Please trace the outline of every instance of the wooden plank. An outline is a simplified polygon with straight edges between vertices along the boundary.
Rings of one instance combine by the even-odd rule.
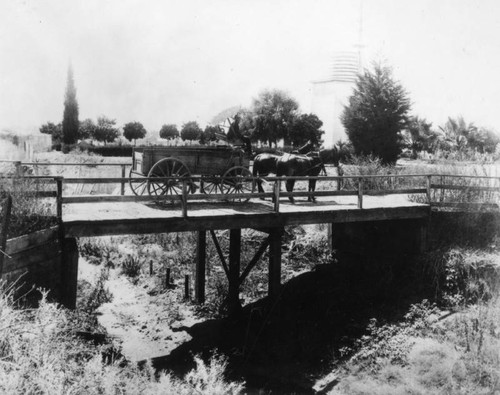
[[[500,187],[477,186],[456,185],[446,184],[431,184],[431,188],[435,189],[452,190],[476,191],[485,191],[498,192],[500,191]]]
[[[80,220],[65,221],[63,225],[66,237],[98,236],[109,235],[158,233],[218,229],[227,229],[233,227],[236,222],[241,228],[270,228],[278,226],[323,223],[371,221],[391,219],[400,219],[423,218],[429,214],[431,208],[426,205],[415,205],[414,206],[387,208],[366,208],[362,210],[350,208],[339,209],[338,205],[325,210],[286,212],[277,214],[269,211],[252,214],[233,213],[232,215],[222,215],[214,214],[212,209],[205,215],[195,216],[191,215],[185,219],[179,216],[151,218],[123,218],[103,219],[94,221]]]
[[[8,254],[13,254],[19,251],[27,249],[35,245],[43,244],[51,241],[58,240],[59,236],[59,226],[55,226],[50,228],[31,233],[30,234],[11,239],[8,240],[6,249]]]
[[[4,265],[4,272],[6,272],[19,269],[23,267],[29,267],[38,263],[50,260],[55,257],[59,257],[61,253],[61,247],[58,241],[53,243],[48,243],[38,247],[32,248],[10,255],[10,258],[6,258]]]

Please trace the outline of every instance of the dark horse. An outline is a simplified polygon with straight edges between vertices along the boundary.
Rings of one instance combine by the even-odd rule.
[[[309,153],[308,155],[286,154],[278,158],[276,165],[277,169],[277,177],[284,176],[290,177],[295,176],[311,176],[315,177],[319,175],[322,170],[326,176],[326,170],[323,162],[320,153]],[[287,192],[292,192],[295,184],[295,180],[286,180],[286,188]],[[310,179],[308,190],[310,192],[314,192],[316,185],[316,179]],[[316,200],[314,196],[309,196],[307,201],[315,202]],[[290,195],[289,200],[294,204],[294,199]]]
[[[259,193],[264,193],[264,190],[262,186],[262,180],[260,177],[265,177],[271,174],[277,174],[277,162],[280,157],[279,155],[268,153],[262,153],[255,156],[253,166],[253,176],[258,177],[257,182],[258,189]]]

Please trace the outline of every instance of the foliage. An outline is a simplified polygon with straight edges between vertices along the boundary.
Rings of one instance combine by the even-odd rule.
[[[160,138],[165,139],[173,139],[177,137],[179,137],[179,132],[176,125],[174,124],[170,124],[166,125],[163,125],[160,130],[159,133]]]
[[[477,151],[481,153],[495,153],[496,150],[500,143],[500,136],[492,130],[482,127],[471,131],[468,137],[468,144],[470,148]]]
[[[147,132],[142,123],[138,122],[130,122],[126,124],[125,124],[123,128],[123,135],[126,139],[130,141],[140,139],[145,137]]]
[[[51,122],[47,122],[47,123],[42,125],[39,129],[40,133],[47,134],[51,135],[52,145],[54,147],[60,146],[60,145],[62,141],[62,123],[57,124],[57,125]]]
[[[274,144],[280,139],[285,139],[285,145],[289,145],[290,136],[289,131],[293,124],[299,108],[298,102],[283,91],[279,90],[265,90],[258,95],[253,101],[251,110],[253,115],[252,119],[254,127],[252,138],[255,141],[267,142],[270,146]]]
[[[243,110],[241,106],[233,106],[228,108],[227,108],[222,111],[213,117],[210,121],[211,125],[216,125],[223,124],[228,118],[232,118],[235,114],[239,113]]]
[[[468,139],[471,134],[478,128],[472,123],[466,123],[463,117],[459,117],[456,119],[449,117],[447,121],[444,126],[440,126],[440,130],[442,131],[443,137],[440,143],[440,148],[446,151],[465,151],[467,147],[468,143]]]
[[[128,255],[123,261],[121,264],[121,272],[129,277],[134,278],[138,276],[141,272],[142,264],[143,266],[144,261],[141,257],[133,255]]]
[[[183,141],[184,140],[198,140],[200,137],[202,133],[202,129],[201,129],[196,121],[191,121],[182,125],[180,135]]]
[[[404,144],[407,149],[411,150],[412,155],[412,159],[416,159],[418,151],[419,152],[425,151],[429,153],[433,152],[436,150],[438,143],[439,135],[436,131],[432,130],[432,124],[417,116],[409,117],[407,128],[403,132]]]
[[[400,84],[393,80],[391,68],[375,65],[373,72],[367,71],[358,77],[353,95],[349,98],[349,102],[341,116],[341,120],[357,155],[367,155],[371,154],[380,157],[384,163],[395,163],[401,150],[401,132],[407,124],[410,101],[406,92]]]
[[[63,143],[70,145],[76,143],[78,139],[78,135],[79,123],[78,119],[79,113],[78,104],[76,98],[76,88],[74,83],[73,70],[71,66],[68,69],[66,90],[65,94],[64,107],[62,126]]]
[[[126,364],[121,359],[113,360],[103,358],[103,348],[79,340],[73,334],[81,328],[71,318],[71,313],[46,301],[46,293],[42,298],[39,309],[29,310],[15,309],[11,293],[4,291],[0,295],[0,315],[2,319],[0,330],[0,392],[6,394],[116,394],[141,394],[150,395],[164,393],[185,395],[194,393],[217,394],[240,394],[243,390],[243,383],[227,382],[224,378],[227,363],[225,359],[217,355],[212,356],[208,363],[196,356],[196,368],[188,373],[182,380],[166,372],[161,372],[156,375],[151,365],[147,364],[140,368],[135,364]]]
[[[0,202],[9,194],[12,196],[12,207],[10,220],[7,235],[9,239],[57,225],[57,219],[55,215],[55,203],[53,199],[51,201],[41,196],[41,192],[49,191],[55,189],[54,183],[46,180],[36,179],[30,179],[22,177],[8,178],[4,178],[0,177]]]
[[[92,119],[88,118],[80,122],[79,133],[79,138],[82,140],[89,139],[93,138],[96,128],[96,125]]]
[[[116,120],[107,117],[102,115],[97,118],[97,122],[95,130],[93,132],[93,138],[97,141],[106,143],[110,143],[114,141],[118,138],[119,134],[119,130],[115,127],[116,123]]]
[[[122,145],[114,143],[103,146],[99,146],[93,145],[83,142],[82,142],[77,145],[83,151],[85,151],[89,154],[96,154],[105,157],[131,157],[133,148],[131,145]]]
[[[291,144],[296,147],[302,146],[309,141],[319,146],[322,142],[321,138],[324,132],[321,128],[324,124],[316,115],[311,113],[312,114],[303,114],[296,116],[289,130],[289,139]]]
[[[204,131],[203,131],[200,139],[201,143],[204,143],[210,141],[214,141],[218,140],[218,138],[222,137],[223,133],[221,129],[217,126],[215,126],[207,125]]]

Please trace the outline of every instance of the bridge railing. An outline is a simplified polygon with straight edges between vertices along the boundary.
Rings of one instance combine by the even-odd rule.
[[[312,197],[357,196],[357,208],[363,209],[365,196],[407,195],[411,201],[439,207],[472,207],[480,205],[495,205],[499,201],[500,189],[500,177],[466,176],[443,174],[400,174],[398,175],[360,175],[304,177],[266,177],[265,182],[272,185],[272,192],[223,193],[207,194],[190,191],[190,185],[208,179],[204,177],[188,177],[181,180],[181,186],[177,194],[172,195],[152,196],[148,194],[137,196],[125,188],[126,184],[144,183],[149,181],[157,183],[172,181],[179,182],[179,177],[127,178],[122,177],[106,178],[74,178],[35,176],[25,176],[24,179],[53,180],[56,186],[55,191],[37,191],[44,197],[56,199],[57,217],[62,218],[62,208],[64,204],[111,202],[180,202],[183,215],[187,217],[188,203],[206,201],[225,201],[235,202],[261,198],[274,200],[273,210],[280,213],[280,202],[281,198]],[[103,194],[65,195],[65,186],[70,184],[121,184],[119,195]],[[319,187],[315,192],[308,191],[304,183],[315,179]],[[282,190],[287,181],[296,181],[296,189],[292,192]],[[242,177],[237,181],[255,184],[263,178]],[[221,178],[215,181],[223,182]]]

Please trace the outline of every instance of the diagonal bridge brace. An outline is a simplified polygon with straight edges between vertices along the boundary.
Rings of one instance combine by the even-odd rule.
[[[266,250],[270,243],[270,235],[264,239],[256,252],[253,257],[249,262],[239,277],[239,285],[241,285],[248,275],[258,262]],[[227,277],[229,278],[229,270],[227,262],[219,242],[215,233],[213,230],[209,230],[217,252],[222,265]]]

